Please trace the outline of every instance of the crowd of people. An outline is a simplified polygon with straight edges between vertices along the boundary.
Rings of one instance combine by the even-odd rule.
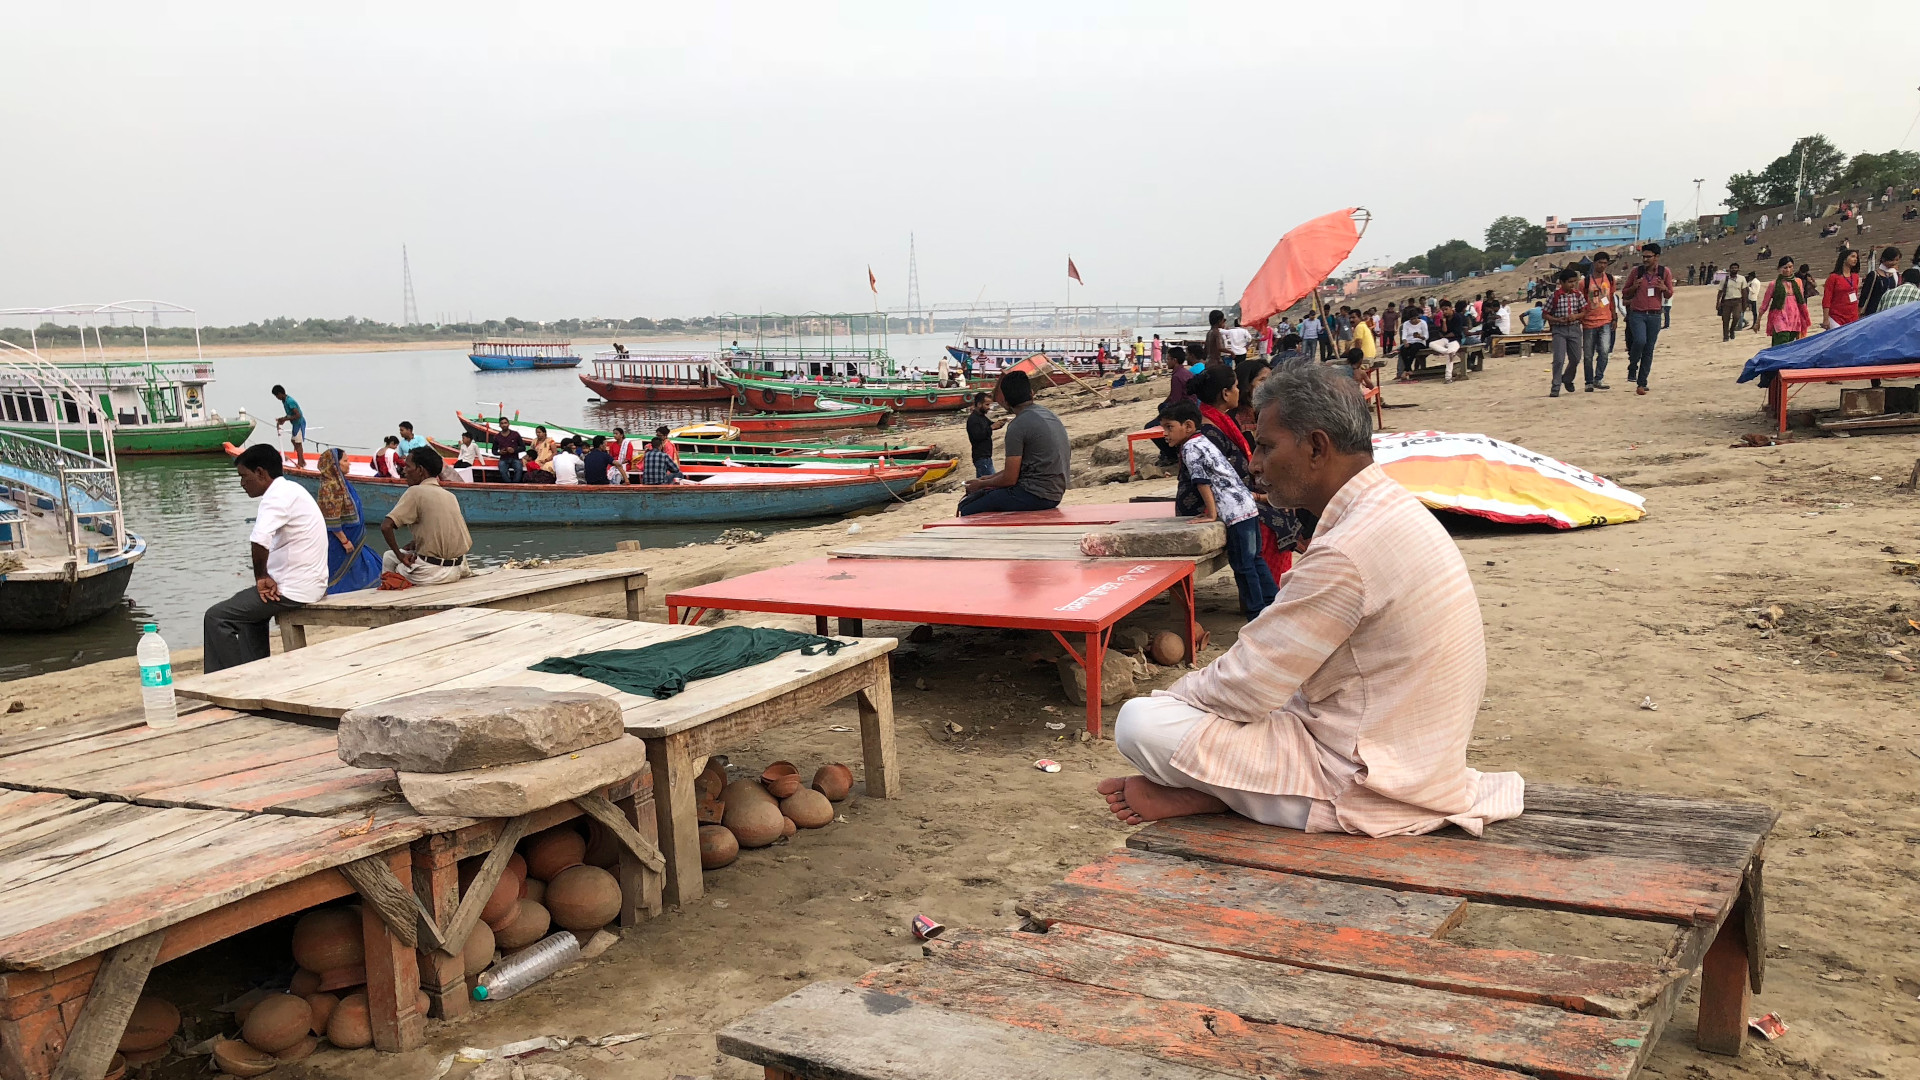
[[[1810,301],[1821,298],[1820,329],[1831,330],[1920,300],[1920,247],[1908,259],[1898,247],[1888,246],[1877,253],[1870,269],[1863,270],[1863,252],[1843,244],[1830,273],[1820,285],[1813,283],[1811,266],[1788,255],[1778,259],[1768,280],[1760,267],[1745,275],[1735,261],[1718,278],[1716,306],[1722,322],[1723,341],[1734,340],[1739,331],[1766,332],[1772,345],[1784,344],[1808,335],[1814,327]]]

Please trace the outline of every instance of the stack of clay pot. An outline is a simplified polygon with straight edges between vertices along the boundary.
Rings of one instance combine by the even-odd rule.
[[[565,823],[525,838],[511,857],[464,948],[465,968],[470,983],[492,964],[496,954],[507,954],[531,945],[559,929],[580,933],[583,939],[618,918],[622,897],[618,880],[609,869],[619,862],[619,843],[609,830],[589,820],[583,832],[579,821]],[[462,889],[468,887],[483,862],[478,856],[461,866]]]
[[[733,863],[740,849],[766,847],[801,830],[824,827],[835,819],[834,803],[847,799],[853,783],[850,769],[840,762],[823,765],[815,773],[810,787],[803,787],[800,771],[790,762],[778,761],[767,767],[759,777],[727,782],[726,760],[715,756],[696,780],[696,798],[701,823],[699,833],[703,869],[713,869]]]
[[[145,995],[139,998],[127,1023],[107,1073],[109,1080],[118,1075],[123,1075],[126,1068],[148,1064],[164,1056],[170,1050],[169,1043],[181,1026],[181,1014],[173,1004],[157,996]]]
[[[356,904],[319,908],[303,914],[295,925],[290,946],[297,966],[287,991],[274,991],[245,1002],[235,1011],[240,1037],[221,1040],[213,1048],[214,1061],[223,1072],[242,1077],[259,1076],[281,1064],[305,1060],[324,1040],[344,1050],[372,1046],[373,1038],[368,997],[361,907]],[[414,1003],[423,1016],[430,1003],[422,990]],[[141,1017],[138,1008],[127,1030],[131,1038]]]

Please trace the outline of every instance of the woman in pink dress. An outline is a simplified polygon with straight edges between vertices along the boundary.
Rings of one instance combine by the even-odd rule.
[[[1781,345],[1803,337],[1811,324],[1810,316],[1800,283],[1795,275],[1795,261],[1790,255],[1779,259],[1776,280],[1763,290],[1759,304],[1754,329],[1756,334],[1764,324],[1770,334],[1770,346]]]

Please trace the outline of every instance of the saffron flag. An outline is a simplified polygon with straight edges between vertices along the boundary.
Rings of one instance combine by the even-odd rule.
[[[877,297],[877,281],[869,265],[869,277],[870,289]]]
[[[1070,255],[1067,266],[1067,276],[1073,280],[1084,285],[1084,282]]]

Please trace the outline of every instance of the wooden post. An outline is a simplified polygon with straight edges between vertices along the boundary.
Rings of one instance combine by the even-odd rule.
[[[306,627],[302,624],[295,624],[276,618],[282,638],[283,651],[289,652],[306,647]]]
[[[424,1018],[417,1012],[417,999],[420,989],[420,976],[414,950],[399,940],[371,903],[362,906],[362,929],[365,946],[369,1007],[375,1046],[386,1052],[400,1052],[416,1048],[424,1043]]]
[[[838,621],[840,636],[859,637],[864,636],[864,620],[860,618],[852,618],[841,616]]]
[[[1696,1043],[1701,1051],[1732,1056],[1740,1054],[1746,1043],[1750,976],[1747,928],[1747,903],[1744,894],[1727,917],[1703,959]]]
[[[698,826],[689,732],[680,732],[660,738],[646,740],[648,759],[652,770],[655,808],[659,831],[659,844],[665,863],[664,901],[677,907],[689,904],[703,895],[704,887],[699,851]]]
[[[66,1040],[65,1048],[54,1074],[54,1080],[97,1080],[104,1076],[166,936],[164,929],[119,945],[106,956]]]
[[[872,684],[856,692],[856,705],[860,721],[866,792],[869,797],[899,798],[899,784],[896,761],[890,665],[883,655],[873,664],[877,674]]]
[[[415,893],[437,924],[445,928],[452,922],[459,906],[458,864],[452,834],[440,833],[421,838],[412,845],[412,876]],[[470,1007],[462,952],[449,953],[424,942],[418,952],[421,983],[429,996],[430,1015],[440,1019],[451,1019],[466,1015]]]

